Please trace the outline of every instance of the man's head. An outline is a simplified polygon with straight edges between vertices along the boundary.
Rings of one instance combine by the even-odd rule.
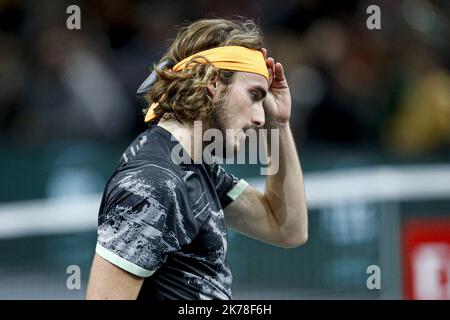
[[[237,151],[245,136],[245,132],[247,129],[260,127],[264,125],[265,119],[264,109],[262,103],[267,93],[268,87],[267,80],[263,77],[254,73],[240,72],[235,72],[232,82],[228,86],[218,85],[215,89],[212,84],[208,85],[208,91],[212,93],[214,106],[210,115],[207,120],[206,126],[209,128],[215,128],[221,131],[225,142],[224,148],[231,148]],[[226,130],[228,130],[230,135],[226,135]]]
[[[190,68],[179,71],[172,71],[170,67],[155,68],[158,78],[156,82],[147,94],[147,101],[152,102],[160,102],[153,112],[158,116],[173,117],[181,122],[203,121],[205,128],[215,128],[222,131],[227,147],[238,147],[240,138],[244,136],[242,131],[248,128],[262,126],[264,122],[264,113],[262,102],[268,89],[267,79],[261,75],[255,73],[220,69],[211,63],[197,63],[193,60]],[[245,20],[206,19],[198,21],[182,28],[166,54],[160,61],[169,61],[169,66],[173,66],[196,53],[213,48],[228,46],[238,46],[258,50],[262,49],[262,35],[260,29],[253,21]],[[235,129],[235,135],[226,140],[225,129]]]

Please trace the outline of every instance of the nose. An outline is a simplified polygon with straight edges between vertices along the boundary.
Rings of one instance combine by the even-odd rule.
[[[265,125],[265,116],[264,109],[262,106],[262,102],[261,105],[257,104],[259,105],[255,108],[254,109],[252,115],[252,124],[259,128]]]

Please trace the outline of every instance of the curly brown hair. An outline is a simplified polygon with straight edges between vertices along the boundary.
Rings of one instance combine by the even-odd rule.
[[[180,28],[176,38],[169,48],[166,54],[153,67],[157,75],[157,80],[145,96],[148,103],[147,107],[143,110],[145,115],[152,102],[160,102],[153,112],[158,116],[172,116],[181,122],[207,119],[215,105],[212,98],[208,93],[207,86],[212,79],[218,79],[226,88],[233,80],[234,71],[220,70],[203,57],[193,59],[187,64],[191,67],[174,73],[168,66],[159,69],[158,65],[165,61],[169,61],[169,66],[173,66],[182,60],[201,51],[217,47],[236,45],[258,50],[262,48],[263,35],[257,24],[252,20],[242,18],[232,19],[202,19],[184,26]]]

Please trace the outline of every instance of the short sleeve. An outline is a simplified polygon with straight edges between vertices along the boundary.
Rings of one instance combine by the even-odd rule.
[[[224,208],[239,197],[244,191],[247,188],[248,184],[244,179],[237,178],[236,176],[226,171],[220,164],[214,163],[212,166],[212,174],[214,181],[216,189],[216,193],[218,194],[222,208]]]
[[[177,251],[184,245],[189,244],[197,232],[190,208],[182,189],[182,185],[177,176],[159,168],[155,170],[138,170],[122,173],[109,181],[105,191],[100,209],[96,253],[106,260],[131,273],[143,277],[148,277],[166,261],[168,254]]]

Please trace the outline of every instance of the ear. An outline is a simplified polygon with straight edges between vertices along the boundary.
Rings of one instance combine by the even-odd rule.
[[[210,80],[207,86],[208,94],[212,97],[214,97],[218,89],[219,81],[218,75],[215,76],[215,77]]]

